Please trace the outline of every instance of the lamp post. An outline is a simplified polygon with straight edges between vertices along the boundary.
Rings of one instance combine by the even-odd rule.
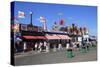
[[[32,12],[30,12],[30,23],[32,26]]]

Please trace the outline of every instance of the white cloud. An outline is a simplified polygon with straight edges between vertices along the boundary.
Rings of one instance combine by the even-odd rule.
[[[58,15],[63,15],[63,13],[61,12],[59,12]]]

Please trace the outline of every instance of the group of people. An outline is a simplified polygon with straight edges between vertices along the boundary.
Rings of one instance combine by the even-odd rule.
[[[36,42],[33,46],[34,47],[32,47],[34,51],[41,52],[48,52],[48,45],[47,47],[48,43],[45,41],[43,42],[38,42],[40,43]]]
[[[42,42],[34,42],[36,43],[28,42],[23,42],[17,41],[15,44],[15,52],[25,52],[30,51],[34,50],[32,51],[43,52],[48,52],[49,50],[48,45],[47,47],[48,43],[46,41]]]
[[[83,41],[81,42],[70,42],[66,44],[66,49],[79,50],[81,47],[81,49],[85,49],[89,50],[89,47],[93,44],[91,42]]]
[[[19,42],[19,41],[15,43],[15,52],[22,52],[23,51],[24,52],[30,50],[32,50],[38,52],[49,52],[50,48],[50,43],[49,43],[45,41],[35,42],[36,43],[28,42],[30,43],[26,42]],[[70,42],[66,42],[66,49],[77,49],[81,48],[85,49],[89,49],[89,46],[91,46],[91,44],[95,44],[95,42],[88,42],[84,41],[80,42],[76,42],[68,41]],[[63,49],[62,45],[63,44],[59,43],[57,48],[55,47],[53,47],[53,51],[56,51],[58,49],[59,50]],[[53,45],[54,45],[54,44],[53,43]]]
[[[52,50],[53,49],[53,51],[56,51],[58,49],[59,50],[63,49],[62,44],[61,43],[57,44],[50,44],[50,43],[45,41],[35,42],[36,43],[32,42],[25,42],[17,41],[15,44],[15,52],[22,52],[33,51],[31,50],[38,52],[49,52],[51,48]],[[49,45],[53,45],[53,47],[54,48],[49,47],[51,46]],[[58,45],[58,47],[54,46],[55,45]]]

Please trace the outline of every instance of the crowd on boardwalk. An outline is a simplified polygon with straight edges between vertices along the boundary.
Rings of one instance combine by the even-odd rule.
[[[20,41],[17,41],[15,45],[15,53],[23,52],[32,51],[40,52],[44,52],[55,51],[53,52],[60,50],[67,49],[78,50],[83,48],[84,49],[90,50],[89,49],[89,47],[94,46],[98,45],[97,44],[97,42],[95,41],[87,41],[89,42],[84,41],[80,42],[81,43],[77,42],[71,42],[73,41],[66,42],[66,46],[64,48],[60,42],[58,45],[58,46],[54,44],[53,45],[55,46],[51,47],[50,48],[50,43],[46,41],[33,43],[28,43],[24,42],[24,43]],[[19,46],[20,44],[20,48]],[[21,46],[21,44],[22,44],[22,45]]]

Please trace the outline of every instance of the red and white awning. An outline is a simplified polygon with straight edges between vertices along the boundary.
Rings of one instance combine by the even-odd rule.
[[[48,39],[62,39],[60,38],[55,34],[47,34],[45,37]]]
[[[22,36],[26,39],[46,39],[46,37],[44,36]]]
[[[28,39],[59,39],[57,40],[62,39],[71,39],[69,36],[65,35],[53,34],[48,34],[44,36],[23,36],[23,38]]]
[[[72,39],[67,35],[56,35],[62,39]]]
[[[49,35],[49,34],[45,36],[47,39],[71,39],[69,36],[65,35],[53,34]]]

